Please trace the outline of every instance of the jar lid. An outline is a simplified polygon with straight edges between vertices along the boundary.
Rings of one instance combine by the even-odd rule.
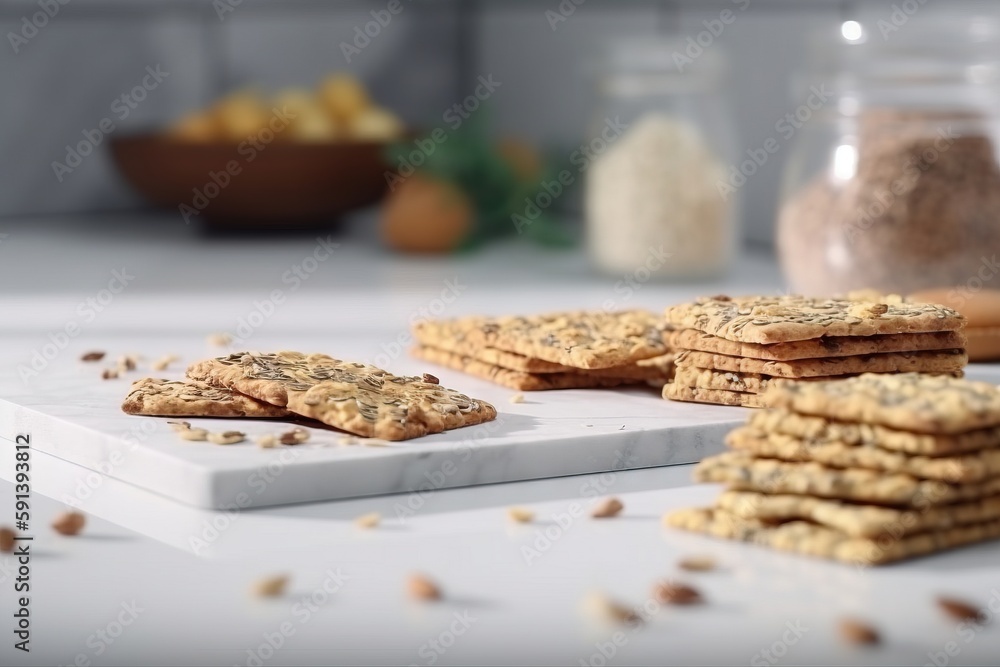
[[[806,67],[795,77],[796,92],[821,83],[829,87],[839,102],[839,112],[849,114],[863,107],[882,106],[910,108],[977,110],[995,113],[1000,93],[1000,22],[992,16],[942,14],[925,8],[910,15],[902,11],[865,20],[849,20],[812,36]]]

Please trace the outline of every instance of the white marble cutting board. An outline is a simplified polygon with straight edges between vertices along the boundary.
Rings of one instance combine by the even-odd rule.
[[[667,402],[654,389],[580,390],[526,393],[523,403],[510,403],[515,392],[466,375],[399,355],[387,367],[397,373],[433,372],[446,385],[495,404],[499,413],[497,421],[380,447],[341,444],[342,432],[313,428],[308,444],[264,450],[252,442],[255,436],[287,430],[286,423],[264,420],[189,419],[193,424],[217,430],[243,430],[251,436],[246,443],[224,446],[180,440],[163,419],[122,414],[119,407],[132,380],[148,375],[178,378],[188,362],[222,353],[196,338],[132,338],[77,341],[28,384],[13,376],[1,384],[0,419],[16,433],[30,433],[34,449],[193,506],[208,508],[253,507],[381,494],[398,493],[606,471],[690,463],[723,449],[722,436],[746,417],[744,409]],[[253,339],[253,348],[265,350],[288,348],[322,352],[372,362],[382,349],[376,336],[354,335],[333,341],[314,338]],[[146,358],[138,370],[119,380],[100,380],[101,364],[84,364],[77,360],[86,349],[107,350],[109,360],[124,352],[138,352]],[[169,352],[183,357],[171,372],[149,372],[149,361]],[[100,475],[94,474],[81,483],[99,484]]]

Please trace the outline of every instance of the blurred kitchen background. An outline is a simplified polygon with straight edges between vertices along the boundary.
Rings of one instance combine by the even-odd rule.
[[[774,251],[780,206],[827,165],[846,181],[863,172],[857,136],[907,135],[898,122],[843,124],[886,102],[865,94],[894,86],[903,91],[887,105],[920,110],[916,143],[887,148],[878,166],[904,174],[903,158],[938,136],[928,117],[939,112],[975,120],[974,139],[992,136],[998,78],[1000,3],[951,0],[36,0],[0,0],[0,91],[0,276],[3,290],[13,296],[97,279],[124,253],[134,255],[151,274],[142,290],[175,286],[178,271],[221,283],[240,279],[210,264],[235,249],[285,265],[284,236],[314,238],[320,232],[379,262],[409,262],[414,252],[485,253],[500,243],[514,280],[517,267],[551,260],[552,269],[618,276],[645,267],[667,280],[703,278],[733,270],[746,255],[767,258]],[[957,217],[963,257],[930,279],[955,284],[976,271],[966,255],[997,246],[994,198],[995,143],[955,150],[950,168],[986,171],[973,187],[983,204],[969,224],[937,199],[901,203],[933,208],[935,221],[893,220],[909,235],[926,235]],[[894,288],[893,278],[869,273],[853,282],[831,268],[814,282],[805,276],[838,251],[829,226],[866,225],[857,205],[842,222],[809,221],[833,205],[812,192],[789,204],[801,227],[787,233],[786,250],[810,263],[785,268],[793,287],[817,291],[864,286]],[[230,102],[238,133],[242,103],[260,110],[304,94],[332,115],[279,137],[256,157],[276,161],[263,176],[233,147],[240,143],[208,117]],[[151,206],[183,171],[205,187],[234,158],[239,169],[220,190],[245,191],[246,216],[200,208],[188,182],[179,186],[185,197],[172,206]],[[372,154],[398,168],[417,150],[424,153],[416,178],[429,187],[416,189],[407,173],[386,200],[370,201],[387,179],[380,165],[372,185]],[[294,187],[307,180],[337,201],[315,201],[319,215],[284,215],[318,195]],[[349,105],[360,88],[378,113],[355,123]],[[898,243],[887,236],[877,252],[847,250],[851,260],[877,262]],[[908,262],[934,256],[939,243],[932,234],[906,255]],[[314,149],[362,142],[378,145],[365,153],[322,154]],[[360,279],[331,267],[317,282],[342,285]],[[151,143],[124,147],[116,162],[111,146],[145,133],[155,134]],[[843,57],[844,47],[865,44],[861,60]],[[215,153],[178,157],[177,153],[213,145]],[[665,239],[672,259],[662,262],[654,251]],[[937,109],[938,102],[962,98],[958,109]],[[435,142],[434,156],[419,148],[418,140]],[[323,206],[351,208],[342,214],[322,214]],[[917,279],[906,280],[906,287],[934,287]],[[876,68],[892,80],[864,77]],[[259,131],[250,119],[243,134]],[[629,129],[613,127],[620,116]]]

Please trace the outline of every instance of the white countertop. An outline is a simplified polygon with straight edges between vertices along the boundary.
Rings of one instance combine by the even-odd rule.
[[[995,664],[1000,645],[996,623],[980,631],[942,616],[932,599],[943,592],[1000,610],[1000,547],[993,543],[877,570],[864,570],[666,530],[659,518],[668,509],[710,502],[718,487],[690,484],[689,465],[225,513],[195,510],[36,451],[33,460],[32,653],[12,651],[12,557],[0,556],[0,664],[191,665],[403,664],[913,664]],[[282,273],[313,252],[314,239],[193,243],[192,233],[158,229],[116,239],[111,231],[97,238],[62,224],[19,224],[0,242],[0,312],[5,313],[2,360],[8,373],[72,321],[80,331],[50,363],[74,363],[81,351],[106,345],[110,336],[134,335],[134,352],[163,334],[201,339],[209,332],[232,329],[275,289],[288,298],[254,331],[249,343],[275,346],[288,331],[325,335],[333,351],[338,335],[367,333],[390,353],[413,314],[432,307],[456,279],[461,293],[437,315],[538,311],[615,302],[657,309],[702,293],[780,291],[779,275],[766,257],[741,260],[728,280],[712,285],[643,284],[626,300],[615,278],[594,275],[580,256],[500,245],[449,261],[397,260],[349,240],[296,290],[281,280]],[[619,628],[596,622],[579,610],[585,595],[599,590],[629,605],[649,605],[641,626]],[[699,608],[658,608],[648,601],[653,583],[662,578],[680,578],[700,588],[709,602]],[[834,626],[846,614],[869,620],[883,632],[884,646],[864,651],[843,646]],[[90,518],[84,535],[62,538],[47,528],[67,497],[80,499]],[[124,266],[136,279],[91,319],[77,309]],[[406,575],[424,571],[442,585],[446,599],[433,605],[409,602],[402,591]],[[266,602],[251,598],[246,590],[258,576],[286,572],[292,577],[287,596]],[[564,518],[609,493],[623,499],[626,511],[617,519]],[[675,564],[680,556],[709,553],[721,563],[720,572],[680,573]],[[538,512],[536,524],[513,526],[503,516],[509,505],[525,505]],[[0,524],[11,524],[13,485],[0,481]],[[370,532],[353,528],[352,519],[374,510],[384,515],[383,526]],[[11,479],[13,459],[9,447],[0,462],[0,477]],[[976,367],[971,375],[997,379],[996,367]],[[264,643],[269,640],[283,645],[273,656]],[[0,436],[15,435],[6,423]]]

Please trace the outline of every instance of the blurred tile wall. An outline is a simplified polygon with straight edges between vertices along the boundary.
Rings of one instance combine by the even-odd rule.
[[[576,10],[554,29],[546,12],[559,9],[559,0],[400,0],[402,11],[348,65],[339,45],[392,0],[226,0],[234,10],[220,15],[208,0],[63,0],[0,0],[0,31],[6,37],[0,48],[0,155],[0,217],[19,218],[41,214],[136,208],[140,205],[117,176],[105,152],[96,151],[58,181],[51,164],[66,159],[66,144],[77,142],[105,118],[113,120],[115,133],[160,125],[238,85],[258,82],[268,88],[312,83],[331,70],[348,69],[366,81],[379,101],[401,112],[408,122],[426,127],[440,126],[443,111],[470,92],[478,75],[492,74],[503,86],[490,100],[490,119],[496,133],[529,138],[549,150],[570,150],[582,140],[592,112],[594,82],[591,71],[599,45],[608,38],[673,33],[692,36],[704,29],[702,22],[746,0],[561,0]],[[896,0],[749,0],[749,5],[717,41],[732,56],[732,93],[741,145],[756,146],[773,133],[774,122],[793,106],[787,81],[811,31],[857,15],[887,13]],[[758,173],[744,189],[745,235],[753,241],[769,242],[784,151]],[[149,66],[170,73],[124,118],[114,100],[142,81]],[[32,35],[24,20],[40,12],[40,2],[59,11]],[[979,2],[974,5],[998,13],[1000,3]]]

